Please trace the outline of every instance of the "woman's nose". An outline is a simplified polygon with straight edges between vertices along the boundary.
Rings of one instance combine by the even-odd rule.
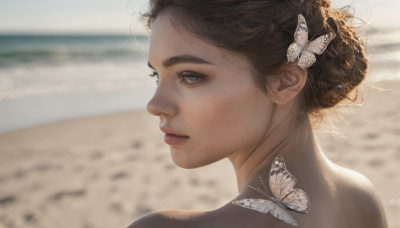
[[[172,116],[176,114],[177,108],[175,103],[174,100],[173,90],[165,85],[163,85],[159,84],[152,98],[148,103],[146,107],[147,111],[151,114],[157,116]]]

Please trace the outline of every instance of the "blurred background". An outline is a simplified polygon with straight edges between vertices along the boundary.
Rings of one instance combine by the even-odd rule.
[[[31,1],[22,0],[18,1],[1,1],[0,13],[0,133],[39,124],[74,118],[137,109],[143,109],[154,88],[154,82],[146,76],[149,71],[146,65],[148,40],[146,31],[139,20],[140,12],[145,12],[147,1],[143,0],[94,1],[94,0],[59,2],[47,0]],[[355,14],[371,26],[363,26],[368,35],[369,52],[371,61],[376,65],[385,65],[384,73],[379,72],[379,81],[400,77],[396,73],[399,68],[399,43],[400,31],[396,20],[400,3],[396,1],[343,1],[334,1],[335,8],[349,4],[353,6]]]
[[[74,0],[66,2],[57,2],[48,0],[28,1],[1,1],[0,7],[0,132],[18,129],[38,124],[74,118],[134,109],[142,109],[153,88],[154,83],[146,77],[147,73],[147,49],[148,43],[145,29],[139,23],[139,10],[145,9],[146,1],[132,1],[124,0],[114,1]]]
[[[63,1],[35,0],[0,1],[0,227],[125,227],[136,218],[152,211],[171,208],[188,209],[213,209],[226,203],[235,196],[236,185],[233,172],[228,162],[224,161],[197,170],[181,170],[170,161],[168,149],[163,143],[157,128],[158,122],[143,111],[155,88],[155,81],[147,76],[150,72],[147,66],[148,33],[139,20],[140,13],[146,11],[147,0],[75,0]],[[363,108],[355,108],[345,117],[347,124],[341,122],[337,126],[345,137],[332,140],[322,129],[319,134],[322,145],[332,159],[345,166],[354,168],[368,176],[375,184],[389,218],[390,227],[400,227],[400,219],[394,216],[400,212],[400,172],[398,168],[400,160],[400,101],[399,97],[400,61],[400,1],[379,0],[349,1],[332,1],[336,9],[350,4],[355,15],[364,21],[355,21],[355,25],[362,25],[371,65],[367,82],[382,87],[384,91],[365,89],[365,104]]]

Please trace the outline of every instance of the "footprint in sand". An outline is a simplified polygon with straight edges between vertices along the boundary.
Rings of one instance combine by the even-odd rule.
[[[142,143],[141,141],[136,141],[132,143],[131,146],[132,149],[137,149],[141,148],[143,144]]]
[[[143,182],[147,184],[151,183],[151,179],[153,179],[148,175],[146,175],[142,177]]]
[[[14,176],[16,178],[23,178],[26,174],[27,172],[25,170],[19,169],[14,173],[13,177]]]
[[[100,151],[95,151],[90,155],[90,159],[93,160],[98,160],[102,158],[103,158],[103,153]]]
[[[189,181],[191,186],[198,186],[200,183],[200,181],[196,178],[191,178]]]
[[[48,163],[40,163],[42,164],[38,164],[30,168],[24,169],[19,169],[15,172],[14,176],[17,178],[22,178],[28,174],[34,172],[39,172],[54,171],[61,170],[63,167],[61,165],[57,165]]]
[[[111,176],[111,180],[115,181],[116,180],[129,177],[130,175],[127,173],[123,171],[119,172],[116,173]]]
[[[37,221],[36,216],[32,213],[27,213],[23,216],[26,223],[35,223]]]
[[[120,203],[118,202],[112,202],[114,203],[110,203],[109,207],[111,210],[116,212],[119,213],[123,212],[123,209]]]
[[[370,160],[369,159],[368,163],[370,166],[375,167],[380,167],[385,164],[385,161],[383,159],[379,158],[374,158]]]
[[[40,164],[32,168],[32,171],[38,171],[40,172],[52,170],[60,170],[62,167],[60,165],[48,164]]]
[[[216,198],[212,196],[206,195],[202,194],[204,195],[200,195],[196,198],[200,201],[203,202],[210,204],[213,204],[217,202],[217,199]]]
[[[0,206],[6,206],[14,203],[17,199],[18,198],[12,195],[8,195],[10,196],[7,196],[0,198]]]
[[[181,184],[182,184],[180,179],[174,179],[170,182],[170,186],[171,186],[175,188],[181,186]]]
[[[6,215],[0,215],[0,225],[4,225],[4,227],[9,228],[14,228],[15,226],[13,221],[5,216]]]
[[[164,167],[164,169],[169,171],[174,169],[177,167],[175,165],[171,164],[166,164]]]
[[[215,182],[217,181],[211,180],[207,180],[206,183],[205,183],[208,188],[210,188],[215,187],[217,183]]]
[[[51,200],[56,201],[62,200],[63,199],[67,197],[80,197],[85,195],[86,194],[86,190],[80,189],[82,190],[70,191],[61,191],[55,194],[51,197]]]
[[[373,140],[378,138],[379,136],[379,134],[370,132],[365,134],[364,134],[363,138],[370,140]]]

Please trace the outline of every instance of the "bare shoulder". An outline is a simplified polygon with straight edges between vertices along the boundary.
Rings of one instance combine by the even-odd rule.
[[[142,217],[135,221],[130,225],[126,228],[157,228],[161,227],[165,228],[172,227],[176,228],[185,227],[189,227],[196,219],[205,212],[194,211],[170,210],[168,211],[162,211],[148,214]]]
[[[378,196],[377,196],[375,188],[371,182],[367,177],[360,173],[343,167],[337,166],[336,170],[338,174],[339,178],[340,186],[338,190],[338,194],[340,194],[343,202],[347,202],[353,206],[348,206],[354,209],[360,217],[368,226],[364,226],[366,227],[383,228],[387,227],[385,215],[382,205]]]

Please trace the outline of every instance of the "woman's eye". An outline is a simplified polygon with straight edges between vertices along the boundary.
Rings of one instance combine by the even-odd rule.
[[[158,83],[159,79],[159,74],[156,72],[154,71],[148,75],[151,77],[154,77],[158,80],[156,80]]]
[[[184,83],[189,84],[193,84],[197,83],[205,78],[206,76],[202,74],[195,72],[191,72],[188,71],[180,73],[180,75]]]

